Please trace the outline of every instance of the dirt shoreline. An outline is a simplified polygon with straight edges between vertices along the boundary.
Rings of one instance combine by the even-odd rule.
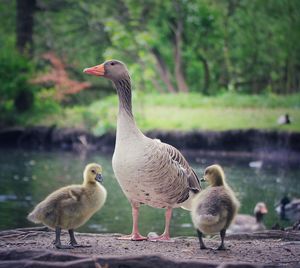
[[[44,227],[9,230],[0,232],[0,268],[5,267],[124,267],[183,267],[288,267],[300,267],[300,231],[268,231],[251,234],[232,235],[227,237],[226,241],[227,251],[209,250],[200,250],[196,237],[177,237],[168,243],[143,241],[141,242],[116,240],[119,234],[94,234],[80,233],[76,234],[79,243],[92,245],[88,248],[79,248],[64,250],[56,250],[53,245],[54,233]],[[204,239],[208,247],[216,248],[219,243],[219,237],[215,239]],[[68,243],[68,234],[64,231],[62,238],[63,243]]]

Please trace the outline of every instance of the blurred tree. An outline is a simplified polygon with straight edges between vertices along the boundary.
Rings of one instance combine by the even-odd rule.
[[[74,75],[79,79],[94,79],[82,76],[81,69],[109,58],[117,58],[126,62],[129,67],[138,88],[171,93],[193,91],[211,94],[226,90],[249,93],[260,93],[264,92],[289,93],[300,91],[300,50],[298,43],[300,36],[300,1],[296,0],[251,0],[196,0],[192,1],[178,0],[170,1],[150,0],[104,0],[97,2],[90,0],[37,0],[12,1],[4,0],[0,3],[3,11],[0,21],[6,30],[1,29],[0,42],[11,42],[11,27],[7,22],[8,14],[14,18],[16,15],[16,39],[20,52],[32,48],[32,33],[35,45],[34,54],[36,58],[48,51],[53,51],[63,59],[70,76]],[[109,88],[106,81],[98,79],[93,82]]]
[[[49,82],[51,86],[55,85],[56,91],[53,97],[57,100],[61,101],[66,98],[70,95],[75,94],[87,88],[91,87],[91,84],[88,82],[80,82],[70,79],[68,73],[67,73],[65,64],[53,53],[49,52],[50,53],[45,53],[42,57],[50,62],[53,67],[49,73],[43,74],[31,80],[32,83],[37,84],[48,86]]]
[[[33,39],[34,17],[34,13],[36,9],[36,0],[17,0],[17,4],[16,6],[17,10],[16,15],[16,26],[17,40],[16,44],[18,49],[20,53],[25,54],[32,55],[33,51]]]

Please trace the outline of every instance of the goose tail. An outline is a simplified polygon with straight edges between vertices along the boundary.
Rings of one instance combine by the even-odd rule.
[[[192,210],[192,206],[194,198],[198,194],[191,191],[189,193],[189,198],[185,201],[182,203],[181,208],[186,210],[190,211]]]

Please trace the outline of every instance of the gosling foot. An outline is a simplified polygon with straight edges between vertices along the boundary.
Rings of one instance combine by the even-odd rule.
[[[60,243],[55,243],[55,247],[58,249],[73,249],[75,248],[71,245],[63,245]]]
[[[75,238],[74,231],[75,230],[71,229],[69,230],[68,230],[70,237],[70,245],[74,248],[80,248],[91,247],[91,245],[84,245],[78,244]]]
[[[86,244],[88,245],[84,245],[76,243],[70,243],[70,245],[74,248],[88,248],[93,246]]]
[[[221,245],[216,249],[219,250],[227,250],[227,249],[223,244]]]

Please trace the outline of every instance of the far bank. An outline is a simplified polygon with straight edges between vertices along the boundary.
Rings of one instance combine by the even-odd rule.
[[[191,152],[201,151],[205,153],[225,153],[233,155],[237,155],[258,154],[277,159],[284,159],[291,157],[300,160],[300,132],[276,131],[266,130],[248,129],[246,130],[208,131],[191,131],[187,132],[181,131],[162,131],[156,130],[145,132],[149,137],[159,139],[174,146],[180,150],[186,150]],[[94,150],[106,152],[113,151],[115,144],[115,132],[109,132],[100,136],[96,136],[86,131],[74,128],[63,128],[40,126],[25,128],[21,127],[7,128],[0,130],[0,148],[10,148],[33,149],[49,150],[54,149],[73,151],[87,151]]]

